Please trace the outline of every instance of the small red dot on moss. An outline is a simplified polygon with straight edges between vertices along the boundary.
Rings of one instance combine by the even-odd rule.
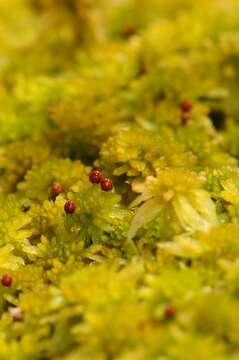
[[[51,191],[56,195],[58,195],[64,191],[64,190],[63,186],[59,183],[58,182],[54,182],[51,187]]]
[[[184,100],[180,102],[180,107],[183,112],[190,112],[192,109],[192,103],[190,101]]]
[[[167,306],[164,311],[164,314],[166,318],[170,319],[174,317],[176,312],[174,307],[170,306]]]
[[[12,277],[9,275],[4,275],[1,280],[2,285],[6,287],[10,287],[12,284]]]
[[[103,178],[100,183],[101,185],[101,189],[104,191],[109,191],[113,189],[113,184],[111,180],[107,178]]]
[[[91,183],[98,184],[100,183],[102,176],[100,171],[98,170],[92,170],[89,176],[89,179]]]
[[[67,201],[64,206],[65,212],[68,214],[74,214],[76,210],[76,206],[74,202],[70,200],[71,201]]]
[[[125,26],[122,31],[122,33],[125,39],[127,39],[137,34],[137,32],[135,28],[131,26]]]

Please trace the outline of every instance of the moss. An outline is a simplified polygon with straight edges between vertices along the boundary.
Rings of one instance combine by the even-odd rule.
[[[238,94],[239,10],[238,1],[148,0],[99,1],[91,0],[0,0],[0,193],[0,280],[5,274],[12,277],[11,287],[0,285],[0,359],[5,360],[129,360],[133,359],[208,360],[238,359],[239,329],[238,295],[239,257],[239,196],[238,139],[239,119]],[[92,184],[88,178],[93,167],[114,182],[112,191],[103,191],[100,184]],[[68,215],[63,208],[68,200],[75,202],[76,212]],[[62,190],[58,195],[52,192],[52,183],[59,183]],[[181,101],[191,101],[191,109],[182,109]]]

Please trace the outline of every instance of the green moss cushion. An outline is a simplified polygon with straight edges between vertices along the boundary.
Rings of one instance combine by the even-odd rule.
[[[239,360],[239,40],[239,0],[7,0],[0,0],[0,295],[0,360]]]

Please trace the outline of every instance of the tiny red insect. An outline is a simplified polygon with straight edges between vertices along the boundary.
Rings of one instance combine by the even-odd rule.
[[[58,195],[64,191],[62,190],[64,190],[62,185],[60,183],[54,182],[56,183],[53,183],[51,187],[51,191],[56,195]]]
[[[190,112],[192,108],[192,103],[190,101],[184,100],[180,102],[180,107],[183,112]]]
[[[98,184],[100,183],[102,176],[100,171],[98,170],[92,170],[89,176],[89,179],[91,183]]]
[[[76,210],[76,206],[74,202],[70,200],[71,201],[67,201],[65,204],[64,208],[66,213],[69,214],[74,214]]]
[[[12,283],[12,281],[13,281],[11,276],[9,275],[4,275],[1,280],[2,285],[6,287],[10,287]]]
[[[173,318],[175,315],[175,309],[171,306],[169,306],[165,308],[164,313],[166,318]]]
[[[100,183],[101,185],[101,189],[104,191],[108,191],[112,190],[113,186],[113,184],[111,180],[107,178],[103,178]]]
[[[134,27],[130,26],[126,26],[124,27],[122,32],[125,39],[127,39],[137,34],[137,30]]]

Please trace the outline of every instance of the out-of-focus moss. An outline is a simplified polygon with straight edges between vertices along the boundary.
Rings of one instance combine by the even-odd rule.
[[[0,283],[0,360],[135,360],[192,360],[235,360],[239,358],[239,314],[238,310],[239,244],[239,176],[238,159],[239,109],[238,102],[239,4],[237,0],[177,0],[173,1],[153,0],[38,0],[0,0],[0,280],[6,274],[12,278],[11,286]],[[101,182],[108,177],[114,187],[109,191],[89,180],[89,173],[95,166],[101,173]],[[64,208],[67,201],[73,201],[75,208],[71,214]],[[60,193],[54,192],[54,183],[59,185]]]

